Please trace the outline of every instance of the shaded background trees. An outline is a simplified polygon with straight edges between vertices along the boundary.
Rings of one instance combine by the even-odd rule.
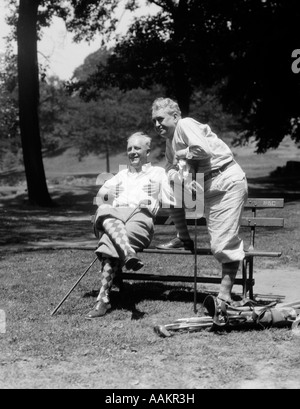
[[[135,20],[127,33],[115,40],[115,45],[107,49],[108,39],[113,37],[117,22],[114,13],[119,1],[84,0],[67,2],[42,0],[9,0],[15,11],[10,20],[12,25],[19,28],[19,85],[20,99],[16,98],[16,82],[10,64],[6,63],[6,73],[1,75],[1,114],[0,121],[2,154],[9,149],[16,153],[19,147],[18,120],[16,102],[20,103],[20,120],[24,160],[30,200],[39,204],[49,203],[42,166],[42,153],[69,143],[78,147],[80,157],[91,152],[106,152],[108,170],[110,154],[124,147],[123,143],[129,133],[139,128],[151,131],[150,112],[151,103],[157,95],[167,95],[177,99],[185,115],[193,115],[203,122],[210,122],[217,132],[236,131],[237,142],[246,142],[254,136],[258,153],[276,147],[287,134],[299,144],[299,110],[300,76],[292,72],[292,51],[298,48],[300,7],[296,0],[234,0],[229,3],[221,0],[149,0],[148,4],[155,4],[158,11],[154,16],[146,15]],[[60,80],[39,75],[36,54],[36,46],[41,28],[50,24],[54,14],[64,19],[68,29],[74,33],[76,41],[94,38],[100,31],[103,43],[97,52],[92,54],[75,70],[73,80],[66,85]],[[124,3],[132,12],[141,3],[133,0]],[[22,19],[31,9],[33,18],[22,23]],[[39,182],[44,188],[44,193],[37,187]],[[26,88],[27,96],[20,97]]]
[[[27,183],[29,201],[33,204],[41,206],[53,206],[52,201],[48,191],[42,157],[42,149],[40,131],[39,105],[40,101],[39,72],[37,50],[37,45],[40,27],[49,25],[54,14],[58,15],[66,20],[68,28],[89,16],[91,31],[101,29],[112,11],[118,3],[113,0],[104,2],[100,1],[76,1],[64,2],[56,0],[52,1],[42,0],[11,0],[10,4],[14,7],[14,12],[9,21],[15,28],[18,49],[17,56],[18,78],[19,123],[22,146],[23,158]]]
[[[161,6],[161,11],[157,16],[140,19],[135,22],[126,35],[114,48],[105,65],[100,62],[97,72],[81,85],[81,92],[83,96],[95,97],[96,89],[104,87],[108,84],[116,85],[125,90],[140,86],[145,87],[159,83],[166,87],[167,94],[177,99],[185,116],[190,112],[190,102],[194,91],[200,89],[204,90],[213,86],[225,109],[239,117],[240,138],[247,140],[254,136],[257,142],[257,152],[264,152],[270,148],[276,148],[286,135],[290,135],[297,144],[300,140],[298,99],[300,94],[300,76],[295,75],[291,69],[293,49],[298,48],[300,7],[299,2],[293,0],[288,2],[281,0],[234,0],[228,4],[219,0],[211,0],[193,1],[184,0],[180,1],[157,1],[151,2]]]
[[[4,170],[15,164],[19,157],[21,145],[20,134],[18,124],[18,107],[17,84],[17,71],[16,56],[12,54],[8,51],[2,62],[3,70],[0,71],[0,88],[1,86],[0,98],[0,170]]]

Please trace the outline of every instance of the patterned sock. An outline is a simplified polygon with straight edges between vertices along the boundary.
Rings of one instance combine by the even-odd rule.
[[[115,246],[117,251],[123,259],[127,256],[129,252],[136,253],[130,245],[126,230],[124,224],[121,220],[112,218],[106,218],[103,223],[103,227],[105,231],[108,235]]]
[[[173,221],[176,228],[178,237],[183,241],[192,239],[190,237],[185,217],[185,212],[184,208],[172,208],[171,211],[171,217]]]
[[[116,267],[110,258],[105,258],[103,261],[102,271],[101,276],[101,286],[99,294],[97,298],[97,302],[101,301],[105,303],[110,303],[109,294],[113,283],[113,279],[115,275]]]
[[[219,298],[225,301],[231,301],[231,293],[235,280],[239,266],[239,261],[235,262],[227,263],[222,264],[222,277],[220,289],[218,296],[218,298]]]

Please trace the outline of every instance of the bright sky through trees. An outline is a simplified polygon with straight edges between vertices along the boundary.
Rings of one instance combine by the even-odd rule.
[[[48,75],[56,75],[63,80],[71,79],[74,69],[83,63],[84,59],[91,53],[100,48],[100,35],[92,43],[82,42],[78,45],[72,41],[72,34],[66,31],[64,23],[61,19],[54,18],[51,27],[45,29],[42,41],[39,42],[38,46],[40,63],[48,63]],[[5,52],[5,42],[4,37],[10,32],[5,22],[6,6],[6,0],[0,0],[0,54]],[[132,15],[129,11],[123,12],[121,6],[118,12],[118,16],[122,18],[117,30],[118,34],[125,30],[132,19]],[[149,13],[158,11],[156,6],[144,7],[145,1],[141,0],[142,8],[136,15],[145,14],[145,7]],[[121,1],[121,5],[125,2]]]

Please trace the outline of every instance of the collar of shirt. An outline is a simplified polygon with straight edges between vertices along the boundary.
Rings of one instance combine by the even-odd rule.
[[[128,171],[128,173],[136,174],[139,173],[146,173],[151,167],[152,166],[150,162],[147,163],[142,166],[141,172],[137,172],[135,168],[131,166],[129,166]]]

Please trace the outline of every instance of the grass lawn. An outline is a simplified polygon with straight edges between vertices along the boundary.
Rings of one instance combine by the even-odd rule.
[[[99,320],[87,321],[83,316],[93,305],[98,288],[97,267],[90,272],[63,305],[56,315],[50,316],[52,310],[90,262],[90,252],[61,250],[32,252],[5,256],[1,263],[1,300],[0,307],[5,309],[7,316],[7,333],[1,335],[0,387],[5,388],[121,388],[129,389],[138,388],[238,388],[299,387],[299,354],[300,338],[293,336],[290,329],[243,330],[226,333],[213,333],[205,331],[176,333],[170,338],[160,338],[153,331],[154,325],[169,323],[178,318],[194,316],[191,290],[187,285],[177,287],[156,283],[126,283],[122,297],[116,292],[112,294],[115,307],[111,313]],[[199,297],[198,314],[202,315],[201,297]],[[158,262],[151,260],[147,265],[150,270],[152,261],[154,269]]]

